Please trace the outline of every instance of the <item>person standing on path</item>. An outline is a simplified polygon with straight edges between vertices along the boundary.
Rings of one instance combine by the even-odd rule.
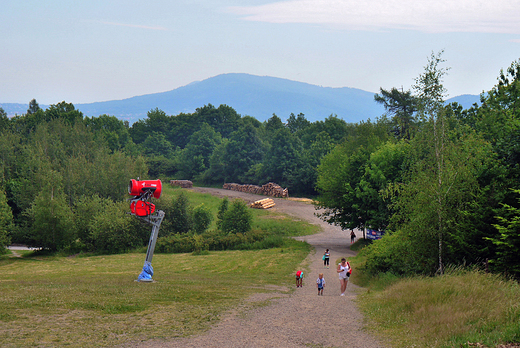
[[[327,248],[323,256],[324,265],[324,269],[326,266],[327,270],[329,267],[330,253],[329,248],[328,250]]]
[[[353,230],[352,230],[350,235],[351,237],[351,243],[352,245],[355,241],[356,236]]]
[[[320,273],[318,277],[317,282],[318,296],[323,296],[323,289],[325,286],[325,279],[323,277],[323,273]]]
[[[339,273],[339,278],[341,290],[341,295],[339,296],[344,296],[344,294],[346,290],[349,278],[349,273],[348,275],[349,267],[345,258],[342,258],[340,263],[338,264],[337,271],[338,275]]]

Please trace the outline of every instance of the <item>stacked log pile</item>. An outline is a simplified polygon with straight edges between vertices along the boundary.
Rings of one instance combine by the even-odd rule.
[[[250,205],[251,208],[262,209],[267,209],[272,207],[275,205],[274,201],[270,198],[264,198],[266,199],[259,200],[252,203]]]
[[[191,188],[193,187],[193,183],[189,180],[171,180],[170,183],[173,186],[179,186],[182,188]]]
[[[241,185],[242,184],[230,183],[225,183],[223,186],[224,190],[225,189],[242,192],[249,193],[259,194],[263,194],[262,189],[260,186],[247,184]]]
[[[276,197],[288,197],[288,190],[287,188],[283,189],[282,187],[275,183],[270,182],[262,186],[262,190],[264,195]]]
[[[274,183],[270,182],[260,187],[256,185],[246,184],[243,185],[234,183],[225,183],[222,188],[225,189],[237,191],[247,193],[260,194],[275,197],[288,197],[288,188],[284,189],[278,185]]]

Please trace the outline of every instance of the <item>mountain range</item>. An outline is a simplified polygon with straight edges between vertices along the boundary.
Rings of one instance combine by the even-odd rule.
[[[126,99],[73,105],[86,116],[99,116],[103,114],[115,116],[132,124],[140,119],[146,119],[148,111],[157,108],[169,115],[177,115],[181,113],[191,113],[207,104],[211,104],[217,107],[222,104],[232,107],[242,116],[251,116],[260,121],[265,121],[275,114],[284,121],[293,113],[297,115],[302,112],[310,122],[322,120],[331,115],[335,115],[349,123],[354,123],[369,119],[374,120],[384,113],[384,108],[374,101],[374,93],[354,88],[345,87],[339,88],[325,87],[279,78],[238,73],[227,73],[192,83],[170,91],[132,97]],[[9,116],[26,113],[29,104],[0,103]],[[463,95],[448,99],[447,102],[456,101],[465,108],[469,108],[472,104],[479,101],[479,95]],[[49,106],[40,105],[44,110]]]

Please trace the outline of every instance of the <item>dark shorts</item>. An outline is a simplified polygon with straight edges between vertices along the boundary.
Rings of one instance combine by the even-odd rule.
[[[324,261],[324,265],[329,265],[329,258],[325,258]]]

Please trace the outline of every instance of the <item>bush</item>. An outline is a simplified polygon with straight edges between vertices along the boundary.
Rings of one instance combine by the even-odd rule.
[[[208,231],[200,235],[182,234],[177,233],[169,236],[159,237],[156,246],[156,251],[160,253],[179,253],[198,252],[202,250],[256,250],[273,248],[283,246],[284,240],[282,236],[277,236],[261,230],[253,230],[246,233],[226,233],[216,230],[212,231]]]
[[[142,242],[135,230],[132,229],[132,219],[136,218],[126,213],[128,208],[126,203],[122,202],[120,203],[106,202],[103,210],[98,215],[94,217],[91,226],[90,237],[96,252],[111,253],[116,253],[128,251],[136,247],[141,246]]]
[[[210,225],[212,221],[212,215],[210,210],[206,208],[203,203],[193,209],[192,218],[193,224],[193,228],[194,232],[200,234],[207,230]]]
[[[27,238],[25,242],[30,246],[39,247],[52,251],[60,250],[67,246],[74,238],[74,232],[72,220],[72,213],[66,201],[66,196],[62,193],[56,193],[52,187],[45,187],[37,196],[26,213],[28,230]]]
[[[221,231],[229,233],[245,233],[251,230],[252,214],[247,206],[243,201],[239,199],[234,199],[229,208],[224,213],[220,225]]]
[[[13,217],[12,212],[10,207],[7,203],[7,199],[4,192],[0,191],[0,254],[7,252],[4,247],[10,245],[10,239],[9,235],[11,230],[13,226]]]
[[[366,262],[363,270],[370,274],[375,275],[382,273],[391,273],[397,275],[410,275],[423,273],[425,268],[424,264],[427,260],[417,253],[417,249],[409,237],[408,239],[405,234],[401,232],[397,232],[392,234],[388,233],[380,240],[375,241],[363,248],[361,252],[366,258]]]
[[[163,235],[169,235],[177,233],[186,233],[191,231],[193,226],[192,227],[191,211],[187,197],[182,191],[176,199],[173,197],[164,197],[159,200],[156,205],[156,210],[163,210],[165,214],[165,217],[161,225],[161,231]]]

